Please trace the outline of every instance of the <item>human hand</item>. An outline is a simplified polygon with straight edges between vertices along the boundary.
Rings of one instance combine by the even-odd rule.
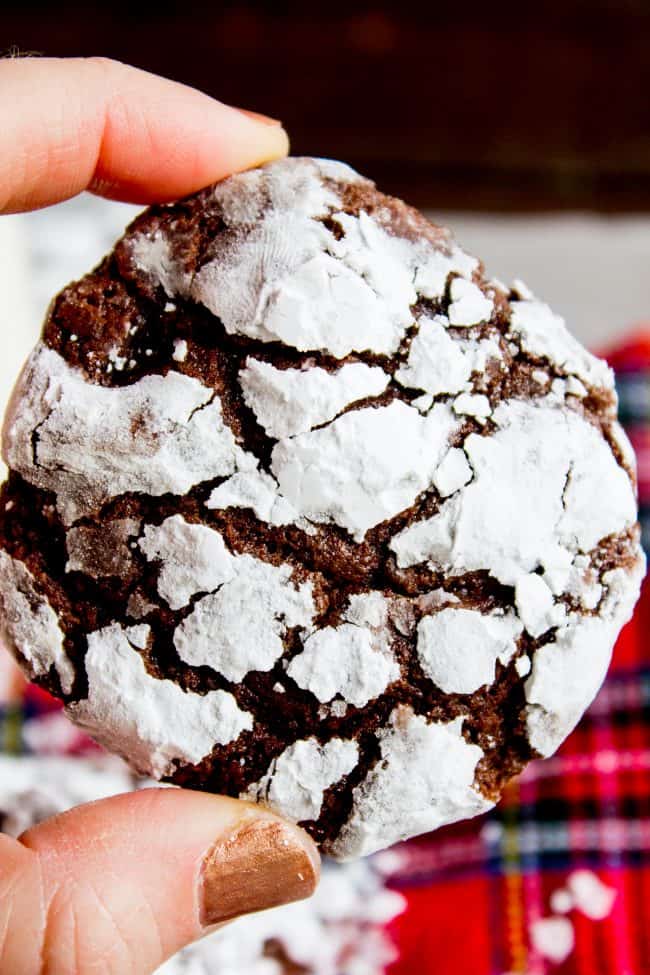
[[[79,807],[30,829],[17,840],[0,834],[0,975],[85,975],[92,972],[119,975],[145,975],[208,928],[243,914],[311,895],[318,880],[318,854],[307,834],[260,808],[230,799],[185,790],[157,789],[120,796]],[[288,142],[282,128],[216,102],[198,92],[120,64],[103,60],[35,60],[0,61],[0,212],[13,212],[55,203],[86,188],[112,198],[137,202],[159,201],[182,196],[233,172],[285,154]]]
[[[206,933],[206,929],[252,911],[260,910],[311,895],[318,879],[318,854],[307,834],[255,805],[188,790],[159,788],[122,795],[76,807],[27,831],[18,840],[0,834],[0,972],[4,975],[84,975],[148,975],[177,950]]]
[[[196,90],[120,63],[101,58],[79,59],[0,59],[0,213],[34,209],[66,199],[86,189],[109,198],[136,203],[161,202],[181,197],[233,173],[287,154],[288,138],[280,123],[266,117],[229,107]]]

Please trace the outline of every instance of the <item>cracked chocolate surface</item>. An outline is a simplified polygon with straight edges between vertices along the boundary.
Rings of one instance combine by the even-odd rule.
[[[398,827],[386,819],[382,776],[397,786],[391,750],[402,734],[414,761],[409,776],[431,775],[431,827],[486,809],[509,779],[542,749],[531,738],[531,710],[542,709],[545,732],[556,748],[590,698],[564,701],[561,683],[576,678],[560,668],[556,714],[547,700],[549,646],[572,666],[583,625],[601,626],[600,668],[632,603],[642,568],[634,508],[634,467],[616,422],[616,399],[607,371],[561,332],[535,324],[552,313],[532,299],[488,281],[481,266],[458,249],[449,233],[342,167],[291,159],[141,215],[99,267],[56,297],[6,423],[5,453],[11,471],[0,498],[0,545],[8,558],[0,582],[8,638],[26,671],[56,695],[91,733],[145,770],[181,785],[261,799],[290,816],[300,789],[310,790],[320,813],[301,822],[321,845],[343,858],[402,838]],[[518,569],[498,567],[488,524],[479,530],[476,565],[462,556],[460,539],[480,497],[505,490],[490,452],[497,443],[534,466],[531,439],[560,415],[571,432],[558,446],[557,487],[552,487],[553,450],[540,451],[540,511],[555,490],[554,551],[540,533],[538,558],[520,554],[536,535],[524,516],[509,559]],[[299,370],[306,385],[317,369],[326,400],[347,364],[381,368],[388,378],[382,394],[351,398],[304,434],[275,440],[243,396],[241,374],[251,359],[273,366],[279,384]],[[512,620],[514,637],[492,659],[493,677],[468,693],[442,691],[427,674],[420,649],[422,622],[445,610],[468,610],[475,621]],[[359,300],[358,323],[371,305],[395,310],[395,351],[366,347],[338,354],[318,345],[303,349],[270,333],[304,321],[331,297],[337,267],[349,288],[339,302]],[[286,673],[313,635],[328,630],[354,641],[335,659],[340,690],[325,701]],[[453,806],[440,811],[450,790],[433,735],[411,740],[420,717],[429,729],[451,729],[467,767]],[[391,457],[381,456],[381,425],[398,411],[409,422],[418,455],[399,459],[400,437],[385,442],[400,468],[388,488],[372,472],[378,456],[392,478]],[[304,237],[317,232],[316,255],[285,256],[271,218],[303,207]],[[253,338],[224,298],[241,260],[243,287],[259,287]],[[69,692],[38,642],[52,611],[75,676]],[[384,689],[360,707],[346,700],[346,687],[361,685],[380,658],[394,668]],[[299,742],[319,743],[316,778],[300,784],[301,768],[283,770],[283,754]],[[413,290],[403,311],[389,281],[373,279],[374,267],[410,265]],[[130,700],[107,662],[118,644],[134,664],[139,688]],[[201,611],[205,635],[192,663],[182,657],[178,635]],[[436,472],[449,452],[470,472],[447,493],[436,487]],[[105,681],[93,696],[87,675],[90,634],[107,660]],[[588,437],[603,451],[612,502],[588,486],[600,475]],[[161,592],[164,572],[192,595],[173,609]],[[379,618],[353,616],[354,599],[378,593]],[[167,532],[160,557],[145,555],[145,532],[157,527]],[[239,680],[227,679],[232,660],[247,651],[257,663]],[[479,650],[460,641],[458,649],[440,648],[469,667]],[[226,700],[239,734],[218,744]],[[357,756],[349,769],[330,744],[354,742]],[[170,682],[183,693],[157,706],[156,689]],[[228,488],[240,502],[212,504],[212,495]],[[421,831],[421,796],[411,797],[419,817],[406,830]],[[411,544],[409,531],[431,525],[431,533]],[[590,539],[590,507],[604,534]],[[327,493],[325,480],[340,476],[343,489]],[[17,580],[15,562],[27,568],[32,581]],[[321,653],[313,686],[329,668]],[[111,692],[121,700],[119,715],[110,715]],[[190,486],[174,490],[181,467]],[[438,293],[430,280],[443,260]],[[441,795],[436,794],[436,762],[441,762]],[[281,196],[294,179],[295,202]],[[245,276],[257,260],[260,280]],[[194,708],[184,732],[184,705]],[[435,535],[444,521],[450,538]],[[435,373],[443,354],[450,365]],[[490,315],[472,321],[488,305]]]

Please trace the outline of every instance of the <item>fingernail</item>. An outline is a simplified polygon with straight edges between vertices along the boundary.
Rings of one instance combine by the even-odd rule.
[[[259,122],[266,125],[280,127],[282,124],[281,120],[276,119],[254,111],[240,108],[236,110],[255,121]]]
[[[319,858],[315,845],[305,833],[276,819],[255,817],[238,825],[226,836],[219,839],[205,856],[201,874],[201,923],[205,927],[236,918],[242,915],[306,898],[314,892],[319,878]]]

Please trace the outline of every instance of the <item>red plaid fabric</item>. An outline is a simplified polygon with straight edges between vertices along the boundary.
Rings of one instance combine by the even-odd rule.
[[[389,975],[648,975],[650,969],[650,586],[647,581],[636,613],[619,638],[609,676],[594,704],[555,757],[531,765],[519,780],[510,785],[497,809],[483,818],[448,828],[396,848],[391,883],[407,897],[408,909],[392,926],[400,956]],[[607,357],[616,370],[621,416],[638,455],[640,504],[646,549],[650,540],[650,332],[641,332]],[[597,921],[576,908],[565,914],[557,912],[558,896],[579,870],[587,870],[607,887],[614,902],[607,916]],[[541,951],[533,934],[540,919],[560,919],[561,931],[551,927]],[[560,948],[567,929],[575,943],[562,962],[547,957],[554,947]]]
[[[407,911],[390,926],[400,956],[389,971],[394,975],[650,975],[650,640],[650,584],[646,588],[635,617],[620,636],[608,680],[590,710],[556,756],[544,762],[533,763],[519,780],[511,784],[498,807],[486,816],[414,840],[378,857],[392,885],[407,897]],[[623,420],[638,454],[641,516],[646,544],[650,541],[650,332],[637,335],[609,357],[616,371]],[[5,748],[13,752],[25,747],[20,727],[31,717],[58,707],[47,695],[32,686],[21,704],[6,708],[1,729]],[[591,883],[598,877],[607,905],[599,919],[593,918],[593,906],[569,908],[566,891],[586,870]],[[69,754],[95,747],[74,731],[62,746]]]

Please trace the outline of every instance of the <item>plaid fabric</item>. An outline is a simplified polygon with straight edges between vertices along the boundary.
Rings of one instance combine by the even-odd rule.
[[[390,975],[546,975],[645,975],[650,972],[650,639],[650,585],[647,580],[635,617],[619,637],[608,679],[590,710],[554,758],[533,764],[507,790],[499,806],[481,820],[459,824],[401,846],[393,852],[392,884],[408,898],[408,910],[392,925],[400,956]],[[638,456],[640,507],[646,550],[650,552],[650,332],[637,335],[607,356],[616,371],[621,417]],[[596,875],[609,890],[612,906],[606,917],[596,921],[577,909],[559,914],[557,891],[564,891],[580,869]],[[534,935],[539,919],[559,919],[561,930],[550,928],[540,948]],[[547,957],[567,934],[575,943],[562,962]]]
[[[646,587],[636,614],[619,639],[609,677],[586,717],[554,758],[534,764],[507,790],[497,809],[481,819],[462,823],[402,845],[377,858],[393,886],[406,896],[408,910],[390,926],[400,955],[389,975],[650,975],[650,641],[650,584]],[[608,356],[617,373],[622,418],[638,455],[641,513],[646,546],[650,548],[650,333],[638,335]],[[7,706],[0,715],[0,746],[13,753],[26,749],[24,730],[35,717],[58,707],[44,694],[32,686],[21,703]],[[596,920],[592,904],[566,911],[566,891],[586,869],[604,885],[606,908]],[[94,747],[73,731],[58,747],[70,754]],[[565,953],[563,961],[548,957]]]

